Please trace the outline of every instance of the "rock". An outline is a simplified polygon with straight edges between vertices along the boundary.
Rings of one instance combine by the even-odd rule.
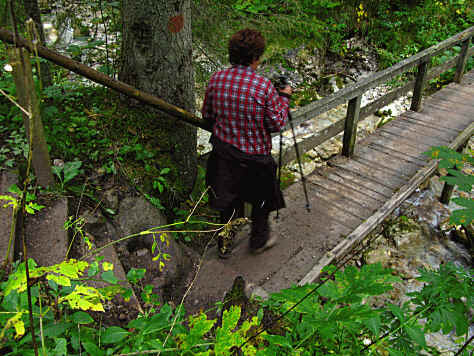
[[[103,196],[105,204],[106,204],[107,208],[111,209],[116,212],[119,206],[119,198],[118,193],[116,188],[113,188],[106,190]]]
[[[131,239],[126,243],[129,254],[126,262],[129,267],[142,268],[146,269],[147,273],[145,278],[147,282],[152,284],[156,290],[159,290],[159,294],[163,294],[163,288],[173,285],[186,276],[192,266],[191,253],[186,250],[184,246],[178,244],[170,234],[161,232],[157,229],[153,229],[154,233],[144,235],[140,235]],[[123,232],[123,236],[133,235],[152,228],[158,228],[166,223],[165,217],[152,205],[142,197],[127,197],[120,202],[118,215],[113,219]]]
[[[84,226],[86,230],[95,235],[99,235],[96,231],[103,229],[104,225],[105,225],[106,221],[105,217],[102,215],[100,211],[96,210],[93,211],[89,210],[85,210],[81,215],[81,216],[84,220]]]
[[[303,175],[306,176],[313,172],[316,167],[316,162],[312,161],[308,161],[310,162],[303,162],[302,165]],[[296,177],[296,181],[297,180],[301,179],[299,166],[297,161],[294,161],[293,163],[288,166],[288,167],[291,171],[295,172]]]
[[[131,196],[125,198],[120,202],[117,215],[114,219],[114,221],[120,228],[123,233],[123,237],[139,233],[154,228],[157,232],[159,227],[165,225],[167,222],[165,217],[150,203],[143,196],[129,197]],[[126,244],[130,251],[133,251],[143,247],[151,249],[153,242],[153,235],[151,234],[137,236],[128,240]]]
[[[48,206],[33,215],[26,216],[25,223],[25,232],[29,257],[34,259],[40,266],[48,266],[62,262],[66,258],[66,254],[68,246],[68,234],[64,227],[64,224],[68,218],[68,203],[66,198],[61,198],[54,201],[48,201]]]
[[[64,165],[64,161],[60,159],[54,159],[53,161],[53,165],[59,167],[63,167]]]

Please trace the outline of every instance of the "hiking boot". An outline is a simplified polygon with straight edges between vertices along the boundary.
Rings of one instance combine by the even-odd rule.
[[[256,248],[257,249],[250,248],[251,253],[255,255],[256,255],[260,254],[269,249],[273,247],[277,244],[277,240],[278,240],[277,236],[273,234],[270,237],[265,243],[262,247]]]
[[[233,233],[227,234],[219,234],[217,238],[218,252],[219,257],[222,259],[227,259],[232,255],[232,251],[234,242],[234,235]]]

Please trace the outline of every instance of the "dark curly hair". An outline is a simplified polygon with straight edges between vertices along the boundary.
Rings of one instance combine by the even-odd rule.
[[[260,58],[265,49],[265,40],[261,33],[258,31],[246,28],[235,33],[231,38],[229,42],[229,60],[232,65],[240,64],[248,66],[255,60]]]

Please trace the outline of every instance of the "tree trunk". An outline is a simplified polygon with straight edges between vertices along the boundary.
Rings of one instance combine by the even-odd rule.
[[[35,90],[29,52],[25,49],[21,48],[13,48],[8,51],[10,62],[13,68],[13,73],[18,99],[20,106],[28,112],[29,116],[24,113],[24,119],[25,129],[29,143],[31,143],[32,164],[39,186],[46,187],[55,182],[52,173],[49,153],[42,124],[40,110],[39,99]]]
[[[194,81],[192,61],[191,0],[123,0],[122,10],[123,24],[122,59],[119,79],[139,89],[162,98],[167,101],[190,112],[194,113]],[[162,150],[170,152],[172,161],[176,168],[177,186],[183,188],[184,197],[189,193],[193,186],[197,168],[196,142],[197,138],[196,129],[187,124],[180,123],[160,112],[155,112],[159,118],[149,125],[159,125],[168,138],[168,142],[163,144]]]
[[[34,21],[37,32],[39,36],[40,44],[44,46],[46,45],[46,42],[42,24],[40,10],[38,4],[38,0],[23,0],[24,7],[27,18],[30,18]],[[40,64],[40,77],[42,83],[44,87],[51,86],[52,82],[50,67],[49,63],[42,61]]]

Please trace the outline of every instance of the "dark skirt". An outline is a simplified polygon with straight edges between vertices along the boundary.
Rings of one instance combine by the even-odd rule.
[[[206,184],[211,187],[209,194],[209,199],[210,205],[213,209],[221,211],[227,209],[233,205],[238,201],[243,201],[271,211],[284,208],[285,204],[281,190],[276,179],[277,165],[271,155],[250,155],[243,152],[231,145],[221,141],[217,137],[212,136],[210,141],[213,145],[213,149],[208,160],[206,176]]]

